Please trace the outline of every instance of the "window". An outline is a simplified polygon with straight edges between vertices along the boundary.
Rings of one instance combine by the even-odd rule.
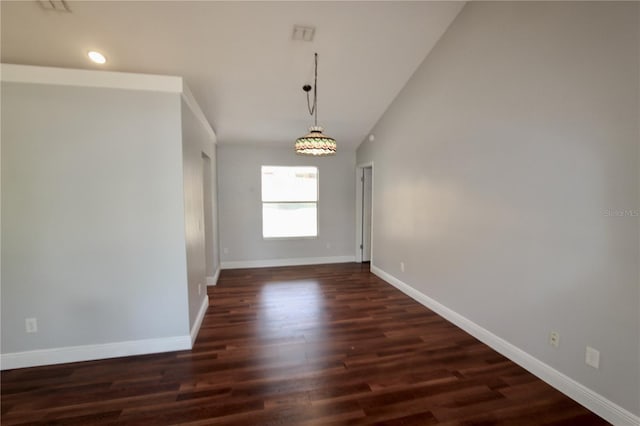
[[[318,189],[318,167],[296,167],[262,166],[262,198],[263,238],[316,237],[318,232],[317,219]]]

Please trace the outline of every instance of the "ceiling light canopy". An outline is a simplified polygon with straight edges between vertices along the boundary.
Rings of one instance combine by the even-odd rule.
[[[323,128],[318,126],[317,113],[317,76],[318,54],[315,52],[315,68],[313,92],[313,103],[310,102],[310,93],[312,86],[307,84],[303,86],[303,90],[306,91],[308,108],[310,115],[314,116],[314,126],[310,127],[309,133],[306,135],[297,139],[295,145],[296,154],[320,156],[331,155],[335,154],[337,146],[336,141],[332,138],[323,134]]]
[[[98,64],[105,64],[106,62],[106,57],[101,53],[97,51],[89,51],[87,54],[91,61]]]

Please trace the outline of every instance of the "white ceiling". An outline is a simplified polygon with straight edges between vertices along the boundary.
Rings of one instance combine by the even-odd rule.
[[[19,2],[1,1],[1,61],[9,63],[120,71],[183,76],[216,132],[220,143],[292,145],[294,140],[305,133],[312,121],[307,111],[305,93],[300,89],[313,76],[313,52],[319,53],[318,103],[319,122],[328,134],[337,139],[339,149],[355,149],[364,138],[461,9],[463,2],[211,2],[155,1],[130,2],[102,1],[68,2],[73,13],[45,11],[34,1]],[[316,26],[315,40],[311,43],[290,40],[294,24]],[[93,48],[107,55],[108,63],[102,67],[88,61],[85,53]]]

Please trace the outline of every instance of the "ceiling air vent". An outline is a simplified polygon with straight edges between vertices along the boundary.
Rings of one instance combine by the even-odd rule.
[[[49,10],[61,12],[66,12],[70,14],[71,10],[70,8],[65,0],[37,0],[37,3],[45,10]]]
[[[292,36],[292,39],[295,40],[310,42],[314,40],[313,39],[315,34],[315,27],[308,26],[294,25]]]

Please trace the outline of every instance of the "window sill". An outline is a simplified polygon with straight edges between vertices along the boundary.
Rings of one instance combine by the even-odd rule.
[[[284,241],[303,240],[314,240],[318,239],[318,236],[306,236],[304,237],[263,237],[262,239],[265,241]]]

